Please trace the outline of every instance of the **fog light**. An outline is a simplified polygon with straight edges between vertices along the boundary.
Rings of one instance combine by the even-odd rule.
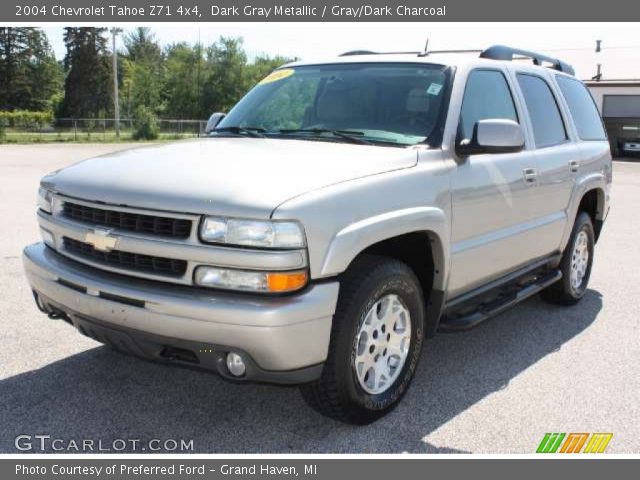
[[[233,376],[240,377],[244,375],[246,370],[246,366],[241,356],[232,352],[227,354],[226,361],[227,367],[229,371]]]
[[[252,291],[272,293],[281,293],[292,292],[302,288],[308,283],[308,275],[306,271],[273,272],[251,271],[240,270],[206,266],[201,266],[196,269],[194,277],[195,283],[202,286],[247,291]]]

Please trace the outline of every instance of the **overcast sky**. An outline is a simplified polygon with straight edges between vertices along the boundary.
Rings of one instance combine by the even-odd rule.
[[[474,49],[496,44],[506,44],[533,50],[538,50],[562,57],[575,65],[579,78],[589,78],[594,75],[596,63],[602,63],[606,78],[640,78],[640,24],[603,23],[432,23],[205,23],[193,24],[149,24],[162,45],[181,41],[211,43],[221,36],[243,37],[245,48],[251,58],[260,53],[275,54],[309,60],[329,57],[348,50],[365,49],[377,51],[420,50],[424,47],[426,37],[430,38],[430,49]],[[44,27],[58,59],[64,56],[63,25]],[[596,39],[603,40],[603,53],[597,56],[594,52]],[[133,28],[130,24],[120,24],[125,30]]]

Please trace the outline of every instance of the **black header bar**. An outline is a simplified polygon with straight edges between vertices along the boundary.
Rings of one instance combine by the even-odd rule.
[[[597,22],[610,21],[640,21],[640,2],[631,2],[627,0],[585,0],[579,1],[533,0],[209,0],[3,0],[0,4],[0,24],[27,23],[32,25],[44,22],[62,22],[67,24],[85,22],[281,22],[438,22],[467,21],[481,22],[546,21],[566,22],[589,21]]]

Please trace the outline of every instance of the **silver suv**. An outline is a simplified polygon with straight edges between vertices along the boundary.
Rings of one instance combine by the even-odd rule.
[[[349,423],[364,424],[379,418],[395,406],[407,390],[419,360],[424,340],[438,332],[466,330],[539,291],[550,302],[575,305],[586,293],[597,240],[608,210],[612,168],[609,144],[592,97],[566,63],[538,54],[496,45],[478,55],[443,53],[378,54],[354,51],[323,63],[293,63],[276,70],[249,92],[227,115],[213,114],[207,138],[142,148],[90,159],[42,178],[37,216],[44,242],[26,247],[23,260],[38,308],[53,318],[61,318],[98,341],[146,359],[212,370],[232,380],[300,384],[304,399],[319,412]]]

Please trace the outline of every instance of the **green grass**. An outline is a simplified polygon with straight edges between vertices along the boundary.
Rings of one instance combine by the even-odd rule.
[[[61,143],[113,143],[146,142],[146,140],[134,140],[130,131],[121,132],[119,138],[114,131],[98,132],[89,133],[85,132],[62,131],[60,132],[24,132],[8,130],[4,132],[0,132],[0,143],[11,144]],[[170,141],[197,137],[193,134],[167,133],[161,133],[159,137],[155,141]]]

